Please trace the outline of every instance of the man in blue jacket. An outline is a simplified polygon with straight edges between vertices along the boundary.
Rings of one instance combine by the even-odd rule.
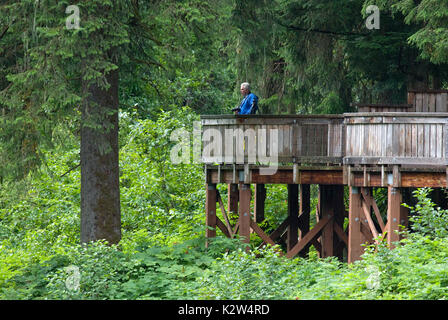
[[[240,87],[240,91],[243,97],[244,97],[240,104],[240,106],[235,110],[237,115],[238,114],[242,115],[247,114],[255,114],[258,110],[258,97],[254,94],[250,92],[250,87],[249,83],[245,82],[243,83],[242,83]]]

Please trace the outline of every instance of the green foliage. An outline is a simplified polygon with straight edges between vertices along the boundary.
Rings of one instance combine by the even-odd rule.
[[[440,238],[448,238],[448,210],[444,210],[440,208],[436,208],[436,204],[428,197],[432,190],[431,188],[419,188],[413,192],[416,199],[417,199],[417,203],[414,207],[410,206],[407,206],[413,215],[410,218],[411,226],[412,230],[429,237],[433,239]]]
[[[44,262],[32,264],[21,273],[13,277],[14,287],[4,288],[1,292],[3,298],[12,299],[128,299],[186,299],[194,295],[202,284],[197,280],[218,256],[225,250],[235,250],[242,245],[239,240],[224,239],[219,237],[210,242],[208,248],[204,247],[205,239],[201,237],[172,246],[165,246],[139,247],[137,252],[125,253],[100,241],[86,245],[74,245],[65,253],[56,255]]]
[[[445,265],[448,254],[448,240],[444,239],[433,240],[420,234],[412,234],[398,248],[391,250],[384,245],[367,248],[362,260],[349,265],[330,258],[325,260],[313,258],[306,260],[301,258],[289,259],[280,256],[272,249],[251,252],[237,251],[227,254],[215,261],[200,280],[203,286],[198,291],[202,299],[252,299],[256,300],[271,299],[294,299],[307,300],[382,299],[386,300],[407,299],[446,299],[448,295],[448,270]]]
[[[188,155],[189,163],[173,164],[170,158],[173,145],[172,133],[181,128],[191,143],[192,123],[199,119],[198,113],[227,113],[240,99],[235,89],[241,81],[251,81],[263,113],[340,113],[350,110],[349,102],[402,102],[410,78],[424,74],[446,82],[446,3],[442,1],[341,1],[305,0],[261,2],[257,1],[78,1],[82,17],[80,30],[71,31],[64,29],[66,1],[10,1],[0,7],[0,266],[0,299],[446,299],[448,292],[448,212],[435,207],[429,198],[430,188],[415,191],[417,204],[412,206],[411,229],[406,238],[392,251],[384,245],[368,246],[362,260],[351,265],[332,259],[319,259],[312,250],[309,259],[287,259],[277,254],[278,248],[254,249],[260,242],[259,236],[251,235],[252,250],[247,252],[239,240],[218,236],[205,248],[203,207],[205,199],[203,168]],[[81,102],[86,98],[82,80],[106,86],[105,75],[117,67],[120,73],[120,182],[123,238],[117,247],[101,242],[79,245],[80,207],[79,137]],[[287,217],[286,185],[268,185],[263,227],[269,234]],[[381,7],[381,30],[368,32],[364,27],[365,7],[373,2]],[[373,191],[383,216],[387,198],[383,188]],[[67,286],[74,270],[79,270],[79,288]],[[311,191],[313,209],[318,202],[314,186]],[[225,199],[226,189],[220,185],[220,193]],[[111,48],[117,49],[107,57],[103,55]]]
[[[123,219],[122,224],[123,229],[131,234],[145,232],[158,243],[171,243],[183,239],[188,238],[199,230],[204,230],[202,223],[202,206],[205,200],[202,181],[203,177],[202,166],[192,162],[192,157],[188,157],[189,163],[173,164],[170,158],[171,149],[177,142],[171,140],[171,135],[174,130],[184,130],[189,133],[192,139],[192,123],[199,118],[186,109],[180,109],[164,113],[155,121],[148,119],[139,121],[132,125],[127,140],[121,151],[121,198]],[[124,234],[124,240],[129,239]]]
[[[409,42],[417,47],[421,53],[421,57],[439,65],[448,63],[448,22],[448,5],[446,1],[430,0],[424,0],[416,3],[412,1],[402,0],[392,6],[405,15],[404,21],[408,24],[414,23],[423,26],[409,38]]]
[[[0,257],[0,298],[5,299],[257,299],[446,299],[448,292],[448,270],[445,265],[448,254],[448,243],[445,230],[440,228],[447,225],[443,213],[436,210],[428,197],[429,189],[420,189],[415,192],[417,200],[412,221],[412,230],[396,249],[391,250],[384,245],[367,247],[362,260],[350,265],[332,259],[318,259],[314,254],[308,259],[288,259],[278,255],[276,248],[254,249],[247,253],[238,239],[229,239],[219,236],[211,241],[207,250],[201,224],[202,204],[192,211],[197,213],[198,230],[183,233],[176,230],[186,228],[191,222],[185,218],[171,218],[172,226],[163,222],[169,215],[164,203],[151,197],[145,198],[144,187],[128,182],[129,189],[123,187],[124,199],[124,238],[118,247],[99,242],[83,246],[77,244],[78,224],[76,210],[76,178],[80,173],[74,170],[65,175],[61,184],[57,185],[47,176],[48,172],[65,173],[68,166],[57,166],[61,162],[49,157],[48,170],[36,179],[28,194],[17,192],[18,203],[9,199],[5,191],[2,198],[2,249]],[[124,175],[146,165],[130,156],[135,148],[147,148],[147,156],[157,159],[158,153],[153,154],[144,137],[152,130],[167,128],[183,116],[162,118],[156,122],[140,121],[134,126],[142,131],[135,133],[123,147],[122,156],[128,158],[123,164]],[[285,211],[284,188],[278,187],[268,191],[267,216],[274,225],[280,213]],[[73,266],[79,269],[79,289],[67,286]],[[157,173],[141,170],[139,179],[147,179]],[[145,211],[132,206],[132,196],[135,202],[147,203]],[[175,197],[177,210],[189,208]],[[72,155],[60,154],[58,158],[68,160]],[[160,139],[168,142],[168,136],[161,135]],[[141,130],[144,123],[147,131]]]

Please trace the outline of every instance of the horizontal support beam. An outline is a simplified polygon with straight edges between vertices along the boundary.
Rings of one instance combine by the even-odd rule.
[[[447,158],[426,158],[404,157],[398,157],[400,156],[392,157],[388,157],[358,156],[348,156],[343,158],[343,163],[347,165],[352,164],[365,165],[363,164],[378,165],[391,165],[395,164],[400,165],[413,165],[415,166],[421,165],[446,166],[448,163]]]
[[[294,175],[293,168],[286,170],[282,169],[271,175],[261,175],[258,168],[251,169],[250,181],[239,180],[238,173],[235,182],[232,170],[223,170],[221,167],[221,181],[219,182],[218,170],[208,166],[207,173],[207,183],[240,183],[261,184],[292,184],[298,182],[294,182]],[[401,179],[400,187],[422,187],[445,188],[447,185],[447,172],[430,172],[400,171]],[[344,185],[342,168],[329,167],[329,169],[321,170],[300,170],[300,184]],[[363,172],[351,171],[352,179],[350,185],[361,187],[387,187],[387,176],[385,185],[381,179],[381,172],[375,172],[369,171],[369,177],[367,186]],[[386,172],[387,175],[393,172]]]
[[[334,184],[332,185],[342,184],[342,166],[338,169],[334,170],[320,170],[316,171],[312,170],[306,170],[300,171],[300,181],[297,183],[304,184]],[[251,169],[250,181],[240,180],[237,174],[235,183],[265,184],[293,184],[298,182],[294,182],[293,170],[291,166],[291,170],[277,170],[273,175],[261,175],[259,169]],[[221,168],[221,183],[233,183],[233,177],[232,171],[225,171]],[[209,168],[207,171],[208,176],[206,181],[217,181],[213,183],[218,183],[218,171]]]
[[[401,183],[400,187],[442,187],[442,188],[446,187],[447,180],[445,172],[401,172]],[[353,173],[353,182],[352,186],[356,186],[361,187],[365,186],[368,187],[387,187],[387,185],[383,185],[381,181],[381,173],[370,173],[369,185],[364,185],[364,175],[361,173]]]

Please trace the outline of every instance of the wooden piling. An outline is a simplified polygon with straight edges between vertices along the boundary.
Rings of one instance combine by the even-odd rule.
[[[205,209],[206,211],[206,238],[207,239],[216,237],[216,224],[217,220],[216,217],[216,213],[217,193],[216,184],[209,183],[207,184]],[[206,248],[210,243],[206,240]]]
[[[288,196],[288,210],[289,224],[287,230],[287,252],[297,244],[299,235],[298,231],[299,227],[299,191],[298,184],[287,184]]]
[[[264,184],[255,184],[254,211],[254,219],[256,223],[260,223],[260,222],[264,221],[265,217],[264,218],[265,204],[266,192],[266,188]]]
[[[242,241],[249,244],[250,242],[250,229],[251,213],[250,209],[251,197],[251,191],[250,184],[240,184],[239,197],[239,234],[241,238],[242,236]]]
[[[232,214],[230,213],[237,214],[238,214],[238,205],[239,195],[238,184],[233,183],[229,183],[228,186],[228,211],[230,216]]]
[[[362,205],[360,187],[350,187],[349,194],[349,223],[348,246],[348,263],[351,263],[357,260],[359,260],[364,250],[361,245],[366,241],[361,231]]]
[[[395,247],[394,243],[400,240],[399,234],[396,232],[400,230],[399,229],[401,214],[401,201],[402,197],[400,188],[397,188],[389,186],[388,189],[388,200],[387,223],[387,241],[390,248],[394,248]]]
[[[299,228],[299,239],[302,239],[310,230],[310,184],[301,184],[299,190],[299,211],[300,215]],[[299,254],[300,256],[304,257],[308,256],[309,248],[308,244]]]

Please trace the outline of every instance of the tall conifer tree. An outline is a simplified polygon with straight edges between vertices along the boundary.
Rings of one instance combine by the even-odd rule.
[[[22,1],[9,1],[1,7],[2,22],[8,29],[1,40],[4,51],[13,50],[11,61],[3,61],[7,65],[0,101],[4,114],[1,134],[3,159],[16,164],[13,177],[23,176],[39,164],[39,146],[51,139],[51,131],[55,124],[70,118],[81,118],[81,216],[81,242],[103,239],[116,244],[121,238],[118,153],[118,64],[123,51],[123,46],[129,42],[126,22],[129,14],[124,1],[78,1],[74,4],[79,10],[80,28],[70,28],[71,24],[66,13],[68,2],[51,0],[45,1],[26,0]]]

